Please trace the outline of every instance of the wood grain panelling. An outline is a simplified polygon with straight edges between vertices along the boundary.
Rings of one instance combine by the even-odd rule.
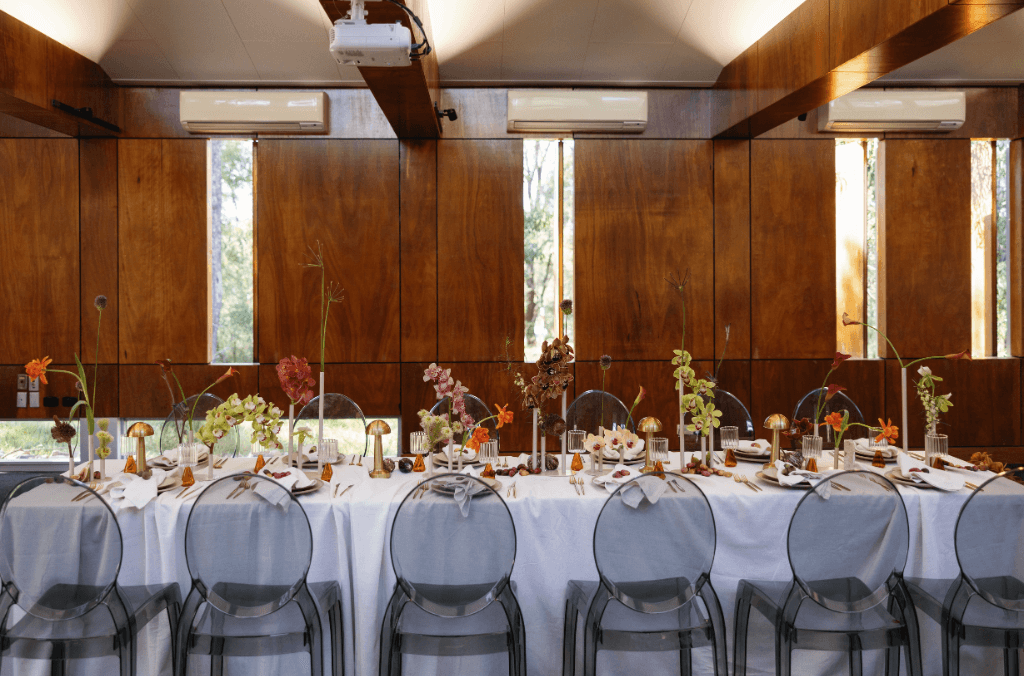
[[[445,361],[497,361],[506,357],[505,339],[511,340],[512,359],[522,359],[524,338],[524,224],[522,192],[523,173],[521,141],[442,141],[438,142],[437,230],[438,300],[438,359]]]
[[[119,115],[116,89],[106,74],[100,66],[55,40],[49,39],[48,43],[47,84],[49,99],[59,101],[74,108],[90,108],[95,117],[115,125],[119,123]],[[91,125],[82,125],[83,135],[93,136],[99,133],[105,136],[111,135],[110,131],[100,128],[90,129]],[[47,101],[47,108],[52,101]]]
[[[385,141],[269,140],[260,142],[257,199],[258,306],[258,352],[260,363],[275,363],[292,353],[319,362],[320,270],[307,267],[309,247],[321,242],[328,278],[344,287],[345,300],[330,311],[327,332],[326,360],[336,362],[399,362],[399,144]]]
[[[171,396],[161,376],[161,366],[154,364],[122,364],[119,369],[120,392],[119,397],[121,418],[165,418],[171,412]],[[199,393],[225,373],[228,367],[224,365],[192,364],[174,364],[174,370],[187,397]],[[258,365],[234,365],[239,374],[213,387],[209,392],[224,400],[234,392],[244,397],[258,392]],[[171,384],[175,391],[175,400],[180,402],[180,396],[172,378]]]
[[[906,0],[896,3],[885,0],[830,0],[830,68],[836,68],[891,38],[901,31],[946,5],[946,0]]]
[[[31,123],[9,115],[0,113],[0,138],[69,138],[69,136],[36,124]]]
[[[751,369],[753,400],[751,411],[758,436],[765,436],[769,434],[763,427],[763,423],[768,416],[774,413],[782,413],[788,418],[792,417],[798,403],[803,396],[821,386],[831,365],[831,360],[754,360]],[[881,360],[855,360],[847,360],[831,377],[830,382],[847,387],[846,394],[855,402],[869,425],[885,411],[885,384],[884,367]]]
[[[755,140],[751,142],[751,330],[753,359],[804,358],[828,358],[835,352],[836,282],[835,241],[835,179],[834,140],[816,141],[773,141]]]
[[[8,95],[29,104],[43,108],[48,106],[45,87],[47,76],[47,44],[50,40],[44,34],[7,14],[0,12],[0,94]]]
[[[500,434],[500,453],[530,453],[531,447],[532,418],[530,411],[522,411],[520,397],[505,364],[493,362],[475,362],[471,363],[440,363],[442,367],[451,369],[451,377],[469,387],[469,393],[481,398],[493,413],[496,405],[508,405],[515,415],[513,423],[502,427]],[[429,409],[438,401],[431,383],[423,381],[423,372],[428,363],[402,363],[401,368],[402,391],[401,396],[402,434],[401,447],[404,452],[408,452],[410,432],[420,430],[418,410]],[[560,412],[560,401],[557,406],[549,405],[544,409],[548,412]],[[575,390],[570,385],[569,396],[571,402]]]
[[[368,422],[374,418],[397,416],[400,409],[400,364],[326,364],[325,392],[341,393],[353,400],[361,409]],[[259,392],[263,397],[279,406],[287,413],[289,399],[281,387],[276,371],[276,365],[260,365],[259,370]],[[319,364],[312,364],[313,378],[319,379]],[[319,392],[319,383],[312,388],[315,394]],[[295,414],[299,413],[302,405],[296,405]]]
[[[308,138],[385,139],[395,139],[396,135],[372,93],[366,89],[326,89],[329,101],[328,105],[329,125],[326,134],[313,136]],[[260,133],[259,139],[274,138],[288,138],[296,140],[296,135],[277,135]],[[324,91],[323,88],[311,91]]]
[[[925,363],[943,381],[937,384],[936,394],[952,392],[952,408],[941,416],[938,432],[949,436],[949,446],[1020,446],[1022,442],[1021,431],[1021,382],[1020,359],[981,359],[972,361],[933,360]],[[912,366],[908,373],[908,413],[909,443],[912,448],[924,448],[925,414],[913,384],[919,379],[918,366]],[[886,360],[886,417],[902,428],[901,374],[897,360]]]
[[[879,266],[881,271],[879,321],[903,359],[960,352],[971,345],[971,267],[970,256],[971,216],[971,161],[969,140],[885,140],[879,148]],[[880,348],[880,355],[890,356]]]
[[[712,93],[712,136],[721,129],[729,129],[730,136],[739,137],[750,137],[749,117],[756,112],[756,91],[750,86],[758,77],[758,43],[754,43],[732,61],[724,66]]]
[[[715,354],[720,355],[726,344],[725,326],[731,325],[727,354],[730,358],[743,359],[750,357],[751,319],[750,292],[750,142],[738,140],[714,141],[715,164],[714,171],[714,232],[715,240],[714,299]]]
[[[90,362],[96,359],[97,321],[100,333],[99,360],[106,364],[118,363],[118,256],[117,141],[112,139],[82,139],[79,143],[81,210],[81,350],[83,361]],[[107,306],[100,317],[93,303],[99,294],[107,297]]]
[[[828,34],[829,0],[806,0],[758,42],[757,79],[756,95],[758,108],[765,108],[782,99],[794,91],[829,74],[828,47],[824,36]]]
[[[1024,356],[1024,293],[1013,294],[1013,289],[1024,290],[1024,140],[1018,139],[1011,142],[1010,147],[1009,205],[1010,239],[1009,255],[1010,261],[1010,278],[1009,321],[1011,333],[1011,354],[1018,357]]]
[[[207,285],[207,143],[200,140],[119,140],[118,145],[118,175],[119,347],[122,364],[152,363],[163,357],[184,363],[202,363],[207,361],[208,290]]]
[[[576,348],[580,360],[593,360],[606,353],[617,359],[638,360],[666,358],[678,345],[683,328],[682,306],[679,296],[667,279],[690,271],[690,280],[685,292],[687,305],[686,346],[697,359],[710,357],[713,350],[713,328],[706,319],[713,317],[713,154],[711,141],[623,141],[579,140],[575,145],[576,233],[576,325],[580,328]]]
[[[76,141],[55,139],[0,139],[0,249],[5,257],[0,267],[0,317],[0,362],[21,363],[48,355],[56,362],[74,363],[73,354],[80,351],[79,278],[79,169]]]
[[[438,342],[437,307],[438,303],[437,232],[437,142],[432,140],[408,140],[401,142],[401,171],[400,184],[401,206],[401,357],[403,361],[437,360]]]

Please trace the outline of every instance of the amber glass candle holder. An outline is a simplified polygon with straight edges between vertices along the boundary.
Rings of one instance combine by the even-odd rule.
[[[821,455],[823,443],[823,438],[819,436],[807,435],[802,436],[802,453],[805,460],[805,470],[812,472],[818,472],[817,461]]]

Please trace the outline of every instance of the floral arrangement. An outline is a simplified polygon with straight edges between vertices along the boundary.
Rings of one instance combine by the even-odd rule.
[[[100,338],[100,330],[103,310],[108,306],[108,298],[104,295],[97,295],[94,300],[94,306],[98,312],[96,346],[93,379],[93,387],[90,395],[85,369],[76,352],[74,357],[77,368],[77,374],[66,370],[48,368],[52,361],[48,356],[41,359],[34,359],[25,365],[26,372],[32,381],[39,379],[43,384],[48,384],[46,373],[61,373],[72,376],[76,381],[76,388],[81,392],[84,399],[78,401],[72,407],[68,415],[69,420],[73,417],[76,410],[80,407],[84,407],[88,432],[91,436],[95,431],[94,407],[96,399],[96,386],[98,378],[98,354]]]
[[[320,273],[320,368],[321,372],[325,372],[325,359],[326,331],[330,306],[335,303],[341,303],[344,299],[343,290],[333,281],[328,283],[326,279],[326,273],[321,244],[317,240],[316,249],[310,246],[308,255],[311,260],[305,267],[318,269]]]
[[[682,300],[682,333],[680,350],[673,350],[672,365],[676,367],[673,372],[674,386],[677,391],[684,390],[680,400],[680,409],[681,419],[687,414],[691,415],[692,422],[686,426],[686,430],[706,437],[710,435],[713,429],[720,426],[721,411],[717,410],[713,402],[705,401],[705,397],[713,400],[716,383],[713,376],[708,379],[699,379],[691,365],[693,356],[685,349],[686,313],[685,289],[689,279],[689,270],[681,282],[676,278],[667,280],[680,296]],[[685,394],[685,388],[689,388],[690,392]]]
[[[480,444],[489,440],[489,430],[481,427],[482,423],[491,420],[497,420],[496,427],[500,429],[504,425],[513,421],[513,412],[507,410],[508,405],[501,407],[496,405],[497,413],[477,422],[466,410],[464,396],[470,389],[451,377],[451,369],[441,369],[436,363],[431,363],[424,371],[423,382],[432,382],[438,401],[448,398],[448,413],[435,415],[424,409],[418,412],[421,428],[427,434],[428,447],[432,448],[439,443],[454,443],[457,435],[461,435],[461,447],[478,450]]]
[[[971,360],[970,350],[966,349],[959,353],[954,354],[930,356],[921,358],[905,363],[892,343],[883,331],[877,328],[864,322],[857,321],[849,317],[848,313],[844,312],[841,318],[844,326],[857,325],[861,325],[873,331],[882,337],[892,350],[902,368],[908,368],[921,362],[938,359],[959,360],[964,359]]]
[[[170,359],[161,359],[156,362],[161,368],[161,375],[168,389],[171,398],[172,412],[176,411],[179,404],[183,405],[187,398],[180,382],[173,370]],[[217,385],[237,375],[238,371],[231,366],[227,371],[200,392],[195,398],[191,407],[188,411],[186,421],[188,429],[192,430],[196,406],[204,394]],[[176,402],[174,390],[169,383],[172,377],[182,398],[180,402]],[[179,444],[183,441],[183,437],[186,426],[184,423],[178,431]]]
[[[847,360],[851,358],[851,355],[836,351],[834,360],[821,386],[818,390],[818,396],[815,408],[814,425],[813,431],[817,431],[818,422],[821,418],[826,402],[830,401],[838,392],[848,389],[840,385],[836,384],[828,385],[828,382],[834,372]]]
[[[53,439],[59,443],[67,444],[69,453],[72,470],[74,466],[73,453],[73,448],[71,443],[75,436],[76,432],[73,425],[63,421],[55,414],[53,418],[55,424],[51,429],[51,435]]]
[[[265,449],[279,449],[283,447],[277,436],[282,426],[280,421],[283,411],[274,405],[267,402],[258,395],[251,395],[241,400],[237,394],[233,394],[226,401],[207,412],[205,421],[199,431],[199,439],[210,448],[211,454],[215,444],[232,428],[244,422],[251,422],[253,431],[250,443],[258,443]]]
[[[936,383],[943,381],[941,377],[934,375],[929,367],[923,365],[918,369],[918,373],[922,378],[915,383],[916,391],[925,411],[927,428],[927,433],[936,434],[940,413],[946,413],[952,405],[951,400],[952,393],[936,395]]]
[[[893,445],[898,437],[898,427],[892,424],[890,418],[887,422],[879,418],[879,427],[856,422],[850,422],[848,409],[841,412],[835,411],[825,416],[825,424],[830,425],[836,433],[835,440],[835,448],[839,448],[844,434],[851,426],[860,426],[878,434],[874,437],[876,442],[884,440]]]
[[[310,402],[314,395],[312,388],[316,383],[311,374],[311,369],[306,358],[298,358],[294,356],[282,358],[276,368],[277,375],[282,388],[292,404],[306,405]]]
[[[301,426],[295,429],[291,436],[297,439],[300,446],[300,451],[303,445],[314,438],[312,431],[308,426]]]
[[[110,444],[113,442],[113,436],[108,432],[109,426],[109,419],[100,419],[98,422],[99,431],[96,435],[100,445],[96,452],[97,456],[103,459],[107,458],[111,452]]]

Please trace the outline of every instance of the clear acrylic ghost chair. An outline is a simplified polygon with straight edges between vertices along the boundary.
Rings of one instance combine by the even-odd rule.
[[[941,625],[943,641],[943,676],[959,676],[960,647],[965,645],[993,647],[1003,650],[1005,674],[1019,675],[1020,650],[1024,647],[1024,486],[1003,474],[990,479],[976,489],[961,508],[954,535],[955,550],[961,573],[956,579],[908,579],[907,583],[916,606]]]
[[[324,396],[324,437],[338,439],[338,453],[346,455],[366,455],[369,436],[366,432],[366,420],[361,408],[352,400],[345,395],[327,392]],[[314,438],[318,432],[317,426],[319,418],[319,396],[316,396],[302,408],[296,417],[296,426],[307,424],[312,430]]]
[[[739,439],[754,439],[755,435],[752,417],[745,405],[733,394],[724,390],[714,389],[714,399],[707,398],[706,400],[714,404],[716,409],[722,412],[720,420],[721,426],[734,426],[739,429]],[[721,450],[721,435],[717,433],[714,437],[714,450]]]
[[[337,676],[343,672],[340,588],[336,582],[308,583],[306,578],[312,558],[313,542],[308,518],[298,501],[283,486],[267,478],[251,475],[237,475],[220,478],[203,491],[192,508],[185,531],[185,555],[192,583],[177,629],[177,675],[184,676],[191,656],[210,656],[210,676],[222,675],[225,657],[309,654],[311,676],[323,675],[323,635],[321,617],[325,611],[329,620],[332,673]]]
[[[475,477],[447,474],[421,482],[422,495],[415,488],[402,502],[393,520],[391,536],[391,558],[397,581],[381,627],[379,674],[386,676],[402,674],[402,654],[428,655],[446,657],[508,653],[509,674],[525,676],[525,626],[510,578],[515,561],[516,537],[513,520],[504,501],[492,488]],[[461,507],[454,491],[464,491],[469,496]]]
[[[206,413],[224,402],[221,398],[209,393],[200,396],[197,403],[197,395],[191,396],[175,405],[166,418],[160,431],[159,444],[160,452],[177,448],[180,444],[187,441],[188,417],[195,405],[193,418],[194,437],[198,443],[198,431],[204,422]],[[240,445],[238,429],[233,427],[214,445],[214,455],[226,457],[234,457],[237,453]]]
[[[850,411],[849,419],[851,423],[855,422],[864,424],[865,420],[860,409],[846,393],[838,392],[829,400],[825,402],[818,424],[823,423],[826,415],[835,412]],[[825,397],[826,388],[815,388],[802,397],[795,408],[792,420],[805,418],[813,422],[820,397]],[[856,426],[851,426],[843,437],[850,439],[866,438],[868,434],[866,427]],[[825,425],[821,428],[827,444],[832,444],[832,426]]]
[[[136,641],[138,631],[165,611],[173,634],[181,601],[178,585],[122,586],[117,582],[122,560],[123,547],[121,533],[115,516],[106,502],[83,484],[59,477],[35,477],[15,486],[0,512],[0,577],[4,581],[0,604],[0,642],[3,657],[50,661],[50,674],[65,675],[70,660],[101,657],[117,657],[121,676],[136,674]],[[10,612],[15,604],[26,613],[14,622]]]
[[[858,471],[834,474],[803,495],[791,519],[787,537],[787,548],[793,581],[741,580],[738,587],[735,620],[735,676],[746,675],[747,633],[751,607],[774,624],[776,675],[791,676],[793,650],[846,651],[851,675],[861,676],[863,650],[885,650],[885,674],[898,676],[901,647],[905,651],[906,669],[909,676],[922,676],[919,634],[914,606],[902,576],[909,549],[908,518],[902,498],[890,481],[875,473]],[[830,481],[847,489],[832,487]]]
[[[616,397],[610,393],[597,390],[589,390],[577,397],[567,409],[566,418],[567,429],[579,429],[591,434],[598,434],[600,426],[610,430],[616,425],[620,427],[627,427],[632,431],[635,426],[634,421],[630,420],[628,408]]]
[[[683,491],[668,490],[666,482],[654,474],[643,475],[619,487],[607,500],[598,517],[594,532],[594,555],[600,581],[571,580],[568,584],[563,641],[563,676],[578,673],[577,644],[577,622],[583,617],[583,675],[595,676],[598,651],[679,651],[680,674],[691,674],[691,649],[710,646],[716,676],[728,676],[725,623],[719,601],[709,579],[716,546],[716,531],[713,513],[704,493],[689,480],[672,472],[664,475]],[[646,496],[654,491],[663,491],[653,504]]]

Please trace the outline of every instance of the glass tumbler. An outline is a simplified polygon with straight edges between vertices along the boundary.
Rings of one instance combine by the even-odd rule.
[[[948,453],[948,439],[947,435],[941,434],[927,434],[925,438],[925,462],[929,467],[942,468],[936,464]]]
[[[817,461],[821,455],[823,440],[821,436],[805,435],[802,438],[802,451],[805,461],[805,465],[804,469],[811,472],[818,472]]]

